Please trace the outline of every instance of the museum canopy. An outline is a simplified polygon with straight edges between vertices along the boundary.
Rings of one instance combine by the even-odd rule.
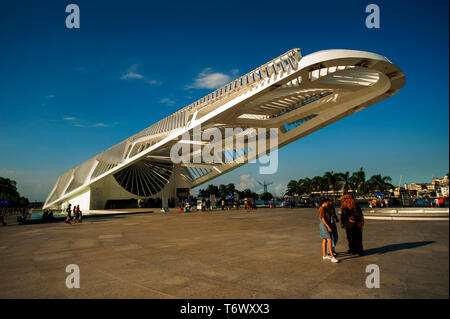
[[[246,163],[252,150],[248,145],[248,137],[256,134],[259,128],[276,128],[278,132],[277,149],[395,94],[404,86],[405,76],[401,70],[384,56],[369,52],[350,50],[329,50],[319,51],[302,57],[299,49],[293,49],[243,75],[112,147],[64,173],[60,176],[46,200],[44,208],[63,208],[69,203],[80,205],[82,210],[103,209],[109,200],[144,199],[161,199],[165,207],[168,200],[180,201],[179,191],[195,187]],[[212,128],[224,132],[226,128],[243,128],[235,134],[243,134],[247,136],[244,147],[237,148],[226,142],[224,137],[222,155],[230,160],[218,162],[189,161],[174,163],[170,155],[172,147],[180,141],[181,136],[190,136],[189,141],[194,140],[195,132],[203,133]],[[191,144],[191,158],[199,149]],[[258,150],[255,155],[258,159],[266,153]],[[269,146],[269,152],[275,149]],[[205,146],[199,143],[200,149]]]

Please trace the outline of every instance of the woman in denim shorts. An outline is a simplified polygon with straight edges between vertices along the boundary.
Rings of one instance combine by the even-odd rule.
[[[320,203],[319,212],[320,223],[319,225],[320,237],[322,240],[322,244],[323,260],[329,260],[335,263],[339,262],[335,257],[331,249],[332,245],[332,230],[330,222],[330,218],[327,207],[329,203],[323,196],[318,203]],[[331,251],[330,256],[328,256],[327,251],[327,245]]]

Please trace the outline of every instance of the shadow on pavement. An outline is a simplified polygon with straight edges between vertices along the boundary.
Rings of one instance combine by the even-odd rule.
[[[424,241],[420,242],[413,242],[405,243],[393,244],[380,247],[376,248],[372,248],[365,250],[365,255],[379,254],[383,254],[389,252],[407,249],[410,249],[419,247],[431,244],[437,242],[435,241]]]
[[[375,248],[371,248],[364,251],[364,255],[362,256],[356,255],[352,255],[348,253],[342,253],[339,255],[345,258],[341,259],[342,260],[346,260],[377,254],[384,254],[390,252],[401,250],[410,249],[428,245],[437,242],[435,241],[420,241],[422,242],[417,242],[401,243],[388,245]]]

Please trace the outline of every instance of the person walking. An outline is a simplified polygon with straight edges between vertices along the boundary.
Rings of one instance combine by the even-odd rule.
[[[206,211],[206,201],[203,199],[202,198],[201,207],[202,212]]]
[[[211,209],[211,203],[210,199],[207,199],[206,202],[206,207],[207,211],[210,211]]]
[[[7,225],[6,222],[6,207],[2,207],[4,208],[0,208],[0,220],[2,224],[2,226],[6,226]]]
[[[364,217],[361,209],[355,202],[351,194],[347,194],[342,197],[341,204],[341,226],[346,229],[346,233],[349,247],[348,252],[355,255],[363,255],[364,253],[362,239],[362,231],[364,224]]]
[[[80,224],[82,221],[82,210],[81,212],[80,207],[81,206],[77,205],[78,221]]]
[[[74,205],[73,211],[74,217],[74,223],[78,223],[79,217],[79,210],[78,212],[79,205],[78,207]]]
[[[320,237],[322,240],[322,246],[323,260],[329,260],[334,263],[340,262],[335,257],[332,250],[332,229],[330,225],[330,219],[328,207],[328,201],[322,196],[319,201],[320,206],[319,211],[320,224],[319,225]],[[330,256],[328,256],[327,251],[327,247],[331,248]]]
[[[71,224],[70,219],[71,221],[71,215],[72,211],[71,208],[71,204],[69,204],[68,208],[66,210],[67,216],[65,222],[67,224]]]

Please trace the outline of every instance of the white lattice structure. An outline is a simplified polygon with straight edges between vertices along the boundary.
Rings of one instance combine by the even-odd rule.
[[[92,158],[62,174],[46,200],[44,208],[64,206],[68,203],[79,204],[85,209],[103,209],[107,199],[152,198],[174,198],[176,188],[193,188],[242,165],[242,157],[246,158],[248,150],[228,148],[223,154],[236,160],[220,164],[190,163],[173,164],[170,158],[170,149],[183,133],[193,134],[194,129],[201,125],[202,131],[212,128],[240,127],[245,129],[244,134],[250,135],[255,132],[254,128],[279,128],[279,147],[283,146],[391,96],[401,89],[405,81],[404,73],[385,57],[374,53],[350,50],[324,50],[302,57],[299,49],[293,49],[229,83]]]

